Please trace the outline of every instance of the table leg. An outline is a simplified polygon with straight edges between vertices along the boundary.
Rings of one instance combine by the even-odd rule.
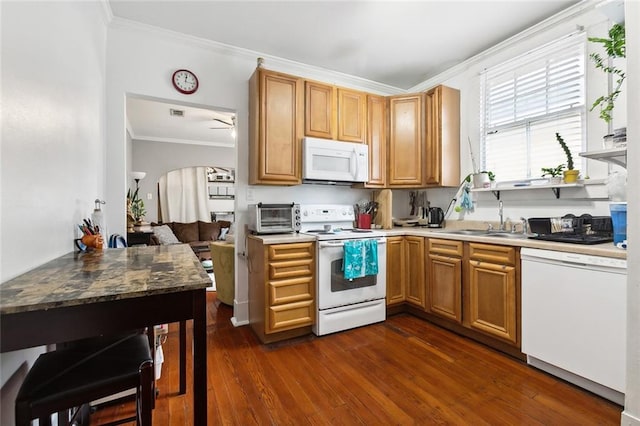
[[[207,425],[207,346],[206,323],[206,289],[194,291],[193,310],[194,308],[193,317],[193,387],[194,415],[194,425]]]
[[[179,324],[179,394],[186,394],[186,321],[182,320]]]

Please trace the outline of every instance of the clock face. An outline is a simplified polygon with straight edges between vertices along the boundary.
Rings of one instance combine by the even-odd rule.
[[[198,88],[199,83],[197,78],[194,73],[188,70],[182,69],[174,72],[172,79],[173,84],[176,89],[180,92],[184,94],[191,94],[195,92]]]

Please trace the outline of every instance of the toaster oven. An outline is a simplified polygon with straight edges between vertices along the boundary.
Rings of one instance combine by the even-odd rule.
[[[257,234],[291,233],[300,231],[300,208],[299,204],[292,203],[288,204],[273,204],[259,203],[248,205],[248,228],[252,233]]]

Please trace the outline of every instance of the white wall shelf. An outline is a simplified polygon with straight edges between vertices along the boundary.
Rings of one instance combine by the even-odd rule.
[[[524,184],[520,185],[516,184],[512,186],[500,186],[488,188],[479,188],[471,189],[471,192],[492,192],[499,201],[501,191],[527,190],[536,189],[550,189],[554,192],[556,199],[560,199],[560,190],[563,188],[580,188],[584,187],[584,183],[574,183],[566,184],[563,183],[559,184]]]
[[[602,150],[586,152],[579,153],[579,155],[586,158],[598,160],[610,163],[621,166],[626,168],[627,160],[627,150],[625,146],[621,148],[614,148]]]

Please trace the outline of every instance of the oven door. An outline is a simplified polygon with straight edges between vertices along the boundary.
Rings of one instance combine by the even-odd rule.
[[[318,285],[317,302],[319,310],[362,302],[370,300],[382,299],[386,297],[386,237],[377,238],[378,262],[378,274],[350,280],[345,278],[342,270],[343,260],[343,240],[318,241]]]

